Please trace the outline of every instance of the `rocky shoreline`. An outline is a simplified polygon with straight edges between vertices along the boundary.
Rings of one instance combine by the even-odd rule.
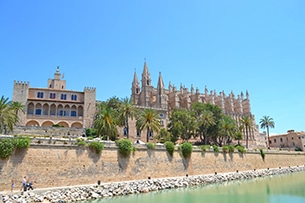
[[[252,179],[259,177],[264,177],[276,175],[285,174],[296,172],[305,171],[305,166],[294,166],[296,167],[266,169],[240,172],[238,171],[230,173],[202,175],[189,176],[168,178],[152,179],[110,183],[91,185],[87,186],[71,187],[63,189],[51,189],[45,192],[37,191],[33,190],[25,192],[22,194],[4,194],[0,195],[0,202],[9,203],[25,203],[40,202],[63,203],[81,201],[91,200],[116,196],[122,196],[132,194],[144,193],[162,190],[196,186],[238,180]]]

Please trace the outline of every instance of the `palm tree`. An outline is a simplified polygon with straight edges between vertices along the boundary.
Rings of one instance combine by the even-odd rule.
[[[271,118],[268,116],[262,116],[264,117],[260,120],[259,124],[260,122],[260,127],[264,129],[266,128],[267,130],[267,138],[268,138],[267,142],[267,146],[268,148],[270,147],[269,144],[269,127],[272,128],[276,127],[275,126],[275,122],[274,124],[273,118]]]
[[[129,118],[133,119],[134,117],[135,119],[137,109],[136,108],[132,102],[128,97],[125,98],[120,101],[122,102],[119,108],[119,117],[125,121],[123,122],[126,130],[126,135],[128,139],[129,137]]]
[[[19,112],[23,113],[24,115],[25,111],[25,107],[21,102],[13,101],[15,102],[11,102],[10,105],[13,110],[18,118],[18,120],[15,124],[19,122]]]
[[[204,144],[207,145],[207,132],[209,127],[213,125],[215,125],[215,121],[213,112],[212,112],[208,110],[204,110],[199,117],[198,121],[199,129],[202,129],[203,129],[204,133]],[[203,130],[201,130],[199,130],[201,131]]]
[[[140,130],[146,129],[147,131],[147,142],[149,142],[149,138],[150,132],[156,131],[158,133],[160,129],[160,121],[159,116],[156,111],[153,110],[149,108],[148,108],[143,111],[142,112],[138,119],[139,119],[138,122],[140,126]]]
[[[94,122],[94,126],[97,130],[97,135],[98,133],[99,137],[104,134],[105,135],[107,136],[107,140],[109,140],[109,137],[116,137],[117,133],[115,112],[114,111],[112,108],[100,108],[100,109],[97,114]]]
[[[249,141],[248,133],[252,127],[253,118],[251,116],[245,115],[243,117],[242,115],[241,121],[240,121],[243,127],[245,128],[246,132],[246,147],[248,150],[249,145],[248,147],[248,139]]]
[[[4,98],[4,96],[3,95],[0,99],[0,133],[7,133],[7,131],[13,131],[13,127],[18,121],[18,117],[16,113],[14,108],[12,107],[11,102],[8,101],[8,98]]]
[[[220,120],[221,132],[223,136],[219,136],[221,137],[219,138],[223,140],[219,143],[222,144],[220,145],[230,143],[234,137],[237,131],[237,129],[235,121],[229,116],[225,116]],[[224,143],[221,142],[223,141]]]

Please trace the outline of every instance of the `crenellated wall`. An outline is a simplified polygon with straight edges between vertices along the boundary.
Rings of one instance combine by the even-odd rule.
[[[203,153],[200,149],[193,152],[190,160],[186,160],[181,157],[177,150],[172,158],[164,149],[149,150],[148,152],[144,147],[138,149],[135,153],[128,158],[123,158],[118,155],[116,146],[106,147],[99,156],[87,148],[69,145],[46,145],[32,144],[29,149],[22,151],[16,151],[8,160],[0,160],[0,191],[10,190],[10,183],[11,179],[17,179],[16,190],[20,190],[22,177],[27,176],[31,181],[36,180],[35,187],[40,188],[89,184],[96,184],[98,180],[105,182],[124,181],[136,179],[145,179],[149,177],[153,178],[170,177],[178,176],[206,174],[218,172],[230,172],[238,170],[241,171],[257,169],[285,167],[305,164],[305,158],[304,153],[289,152],[266,152],[265,162],[258,151],[248,152],[243,155],[237,152],[230,154],[216,153],[209,151]]]

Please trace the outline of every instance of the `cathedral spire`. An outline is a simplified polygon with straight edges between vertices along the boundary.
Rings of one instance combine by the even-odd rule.
[[[142,86],[149,86],[151,85],[151,81],[150,74],[148,70],[148,67],[146,63],[146,59],[144,62],[144,65],[142,75]]]
[[[161,72],[159,72],[158,85],[159,90],[160,89],[164,89],[164,85],[162,77]]]
[[[134,76],[133,80],[132,85],[136,85],[139,84],[138,78],[135,70],[134,75]]]

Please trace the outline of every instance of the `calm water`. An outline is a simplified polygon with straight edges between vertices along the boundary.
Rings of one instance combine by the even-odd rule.
[[[305,172],[299,172],[280,176],[276,176],[243,181],[236,181],[228,183],[217,184],[199,187],[178,189],[161,191],[120,197],[105,198],[103,199],[87,202],[85,203],[134,203],[138,202],[153,203],[174,203],[207,202],[211,203],[215,202],[224,203],[279,203],[305,203]]]

